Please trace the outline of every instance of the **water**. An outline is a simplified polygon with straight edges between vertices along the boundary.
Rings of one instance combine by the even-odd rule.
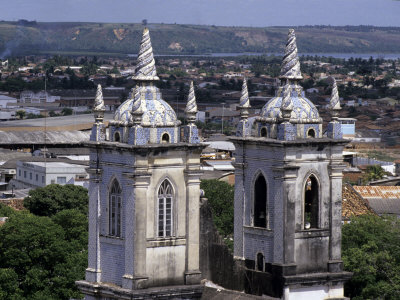
[[[328,57],[339,58],[348,60],[350,58],[356,58],[369,59],[370,57],[388,60],[395,60],[400,59],[400,53],[384,53],[386,54],[378,53],[299,53],[299,56],[311,56]],[[220,53],[198,54],[176,54],[156,55],[154,56],[163,57],[227,57],[250,56],[260,56],[264,55],[269,56],[282,56],[282,53],[261,53],[245,52],[243,53]],[[128,54],[128,57],[137,57],[137,54]]]

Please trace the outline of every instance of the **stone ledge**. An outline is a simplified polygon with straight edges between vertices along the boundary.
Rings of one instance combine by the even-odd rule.
[[[114,284],[100,283],[96,283],[85,281],[77,281],[76,284],[81,292],[86,295],[90,295],[95,297],[127,300],[150,299],[200,299],[203,292],[204,286],[200,285],[184,286],[171,286],[159,287],[136,290],[125,289]]]

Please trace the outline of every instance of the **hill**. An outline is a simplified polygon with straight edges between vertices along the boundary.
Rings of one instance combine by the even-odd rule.
[[[99,54],[133,54],[137,53],[143,28],[142,24],[90,23],[60,23],[12,22],[1,21],[0,26],[0,59],[10,55],[45,54]],[[282,53],[286,39],[288,27],[278,27],[253,28],[245,27],[226,27],[191,25],[149,24],[154,51],[158,54],[191,54],[256,52],[263,53]],[[306,53],[398,53],[400,48],[400,27],[347,26],[343,27],[323,26],[303,26],[296,29],[299,52]]]

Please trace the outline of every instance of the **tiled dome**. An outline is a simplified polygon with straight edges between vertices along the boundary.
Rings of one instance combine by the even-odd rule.
[[[143,102],[143,112],[141,124],[143,126],[155,127],[176,126],[180,124],[174,111],[170,105],[161,98],[161,94],[158,88],[151,84],[136,86],[139,90],[141,98]],[[122,123],[128,123],[132,121],[132,107],[134,102],[133,95],[130,95],[129,99],[122,103],[116,111],[113,119]]]
[[[291,113],[290,123],[319,123],[322,121],[320,117],[317,109],[311,101],[305,97],[301,87],[296,84],[292,84],[291,98],[293,105],[293,109]],[[275,122],[282,118],[281,106],[283,94],[283,87],[280,87],[277,94],[278,96],[271,99],[263,108],[260,115],[260,119],[263,121],[276,123]]]

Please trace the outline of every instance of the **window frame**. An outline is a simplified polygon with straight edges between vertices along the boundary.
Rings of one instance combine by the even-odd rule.
[[[108,235],[112,237],[116,237],[118,238],[122,237],[122,189],[117,179],[114,178],[111,184],[109,191],[108,215]]]
[[[259,171],[255,173],[254,179],[252,183],[252,212],[251,219],[252,217],[251,223],[253,227],[257,228],[266,229],[270,229],[269,218],[268,192],[269,191],[268,186],[268,182],[264,173],[260,170]],[[256,213],[256,184],[260,177],[261,175],[264,180],[265,184],[265,226],[259,226],[255,225]]]
[[[164,179],[159,186],[157,190],[157,197],[156,230],[156,234],[157,238],[169,238],[174,237],[174,220],[175,202],[174,204],[175,195],[172,183],[168,179]]]
[[[321,226],[321,186],[319,181],[317,175],[313,173],[309,173],[305,178],[303,185],[303,190],[302,197],[303,195],[302,204],[302,230],[315,230],[322,229]],[[310,222],[307,221],[307,211],[306,207],[308,198],[306,197],[307,187],[307,183],[309,179],[311,182],[311,189],[313,189],[312,182],[314,181],[316,186],[314,192],[308,197],[315,197],[312,199],[310,217]]]

